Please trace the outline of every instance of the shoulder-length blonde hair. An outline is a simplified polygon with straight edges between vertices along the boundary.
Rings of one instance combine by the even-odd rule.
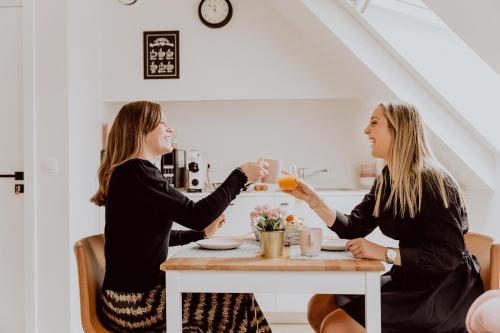
[[[461,208],[465,209],[463,195],[457,182],[439,162],[435,157],[427,141],[424,125],[418,110],[412,105],[404,103],[381,103],[377,106],[382,109],[387,120],[392,139],[392,143],[388,165],[390,172],[390,193],[383,209],[388,209],[392,208],[394,216],[404,217],[408,215],[412,218],[421,210],[423,187],[429,187],[427,193],[432,193],[436,200],[441,199],[444,207],[448,208],[451,202],[459,204]],[[375,189],[376,199],[373,215],[377,218],[380,214],[382,197],[385,191],[387,179],[381,174],[377,180],[377,184]]]
[[[142,148],[143,140],[145,136],[159,125],[162,117],[161,108],[159,104],[147,101],[138,101],[123,105],[114,121],[108,136],[107,145],[98,172],[99,188],[96,194],[89,200],[99,206],[104,205],[108,191],[110,179],[115,168],[138,155]]]

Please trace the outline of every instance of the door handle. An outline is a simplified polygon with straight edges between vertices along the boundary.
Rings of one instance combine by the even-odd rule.
[[[0,174],[0,178],[15,178],[15,180],[24,180],[24,172],[22,171],[16,171],[13,175],[5,174]]]

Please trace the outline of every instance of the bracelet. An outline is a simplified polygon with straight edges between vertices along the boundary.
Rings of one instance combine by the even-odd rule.
[[[321,207],[323,204],[323,202],[324,201],[320,200],[317,205],[313,206],[309,205],[310,208],[314,210],[315,209]]]

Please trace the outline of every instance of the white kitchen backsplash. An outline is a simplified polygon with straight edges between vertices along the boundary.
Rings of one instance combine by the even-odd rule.
[[[372,161],[369,152],[369,143],[363,130],[367,123],[374,104],[363,100],[261,100],[259,101],[227,101],[161,102],[168,123],[178,132],[177,138],[178,148],[185,149],[196,149],[201,152],[203,160],[211,164],[211,177],[214,182],[222,181],[232,169],[246,161],[262,157],[266,158],[281,159],[284,167],[294,163],[299,167],[308,167],[306,174],[324,168],[329,168],[330,172],[316,175],[306,180],[311,184],[324,187],[358,187],[358,164]],[[108,103],[105,120],[111,123],[122,104],[118,103]]]

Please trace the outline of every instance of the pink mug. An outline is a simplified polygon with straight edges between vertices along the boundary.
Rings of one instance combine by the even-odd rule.
[[[281,172],[281,160],[265,159],[264,159],[268,164],[268,175],[262,179],[263,184],[264,183],[268,183],[273,184],[277,183],[278,178]]]
[[[306,256],[318,256],[321,250],[322,232],[322,228],[303,228],[299,230],[299,244],[301,255]]]

